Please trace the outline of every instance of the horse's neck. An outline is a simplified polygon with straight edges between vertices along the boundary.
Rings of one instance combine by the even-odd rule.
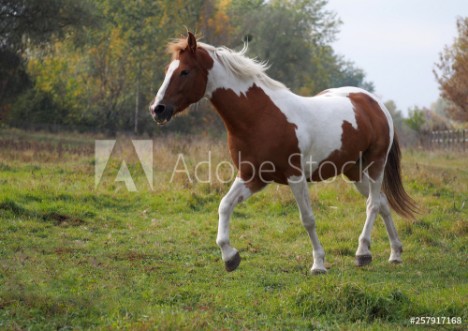
[[[235,75],[219,62],[215,60],[212,67],[209,71],[206,95],[210,100],[222,118],[230,134],[235,134],[239,136],[243,134],[251,135],[256,133],[251,132],[265,127],[278,125],[278,121],[287,120],[283,109],[279,109],[285,107],[294,112],[303,107],[303,100],[281,84],[269,84],[268,80],[254,78],[242,80]]]
[[[260,121],[265,120],[265,114],[277,111],[269,98],[258,85],[254,84],[247,90],[239,93],[231,88],[219,88],[213,92],[210,99],[215,108],[224,121],[225,125],[230,133],[237,132],[241,132],[254,129],[260,124]]]
[[[260,124],[260,121],[265,121],[267,116],[280,111],[275,105],[266,92],[264,92],[269,90],[260,82],[240,80],[231,73],[226,71],[221,67],[215,64],[214,69],[210,74],[207,95],[217,111],[222,118],[227,128],[230,133],[236,132],[239,133],[245,130],[252,130]]]

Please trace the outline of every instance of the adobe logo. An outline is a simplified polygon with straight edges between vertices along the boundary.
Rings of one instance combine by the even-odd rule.
[[[153,140],[130,140],[133,146],[137,155],[151,190],[153,190]],[[116,140],[95,140],[95,188],[97,188],[101,180],[106,167],[116,144]],[[137,188],[128,168],[127,163],[122,159],[119,170],[114,180],[116,182],[124,182],[125,185],[128,191],[136,192]]]

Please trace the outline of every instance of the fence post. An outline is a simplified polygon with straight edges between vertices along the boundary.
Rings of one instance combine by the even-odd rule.
[[[461,149],[461,142],[462,134],[461,130],[457,130],[457,148],[458,146],[457,150],[460,151]]]
[[[457,151],[461,151],[461,130],[457,130]]]
[[[454,150],[454,132],[453,130],[449,130],[449,138],[450,150]]]
[[[462,135],[463,139],[463,152],[465,152],[466,140],[466,133],[465,135],[466,129],[463,129],[462,133],[463,137]]]
[[[448,150],[452,150],[453,149],[452,138],[452,130],[448,130],[447,135],[448,146]]]

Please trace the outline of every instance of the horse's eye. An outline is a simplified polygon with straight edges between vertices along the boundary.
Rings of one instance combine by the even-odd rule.
[[[182,72],[181,70],[180,76],[184,77],[188,75],[189,74],[189,70],[183,70]]]

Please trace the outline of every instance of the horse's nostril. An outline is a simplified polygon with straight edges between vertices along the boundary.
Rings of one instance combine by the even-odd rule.
[[[160,104],[159,106],[158,104],[154,110],[155,113],[157,114],[161,114],[166,109],[165,105]]]

